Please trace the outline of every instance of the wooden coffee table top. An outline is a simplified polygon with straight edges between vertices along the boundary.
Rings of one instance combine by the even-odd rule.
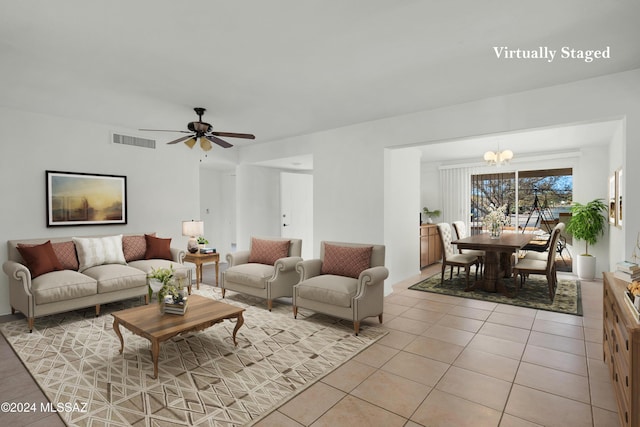
[[[188,307],[184,315],[172,314],[161,314],[157,303],[132,308],[112,313],[114,319],[113,328],[120,341],[120,355],[124,349],[124,339],[119,328],[120,324],[135,334],[147,339],[151,342],[151,350],[154,367],[153,379],[158,377],[158,356],[160,343],[182,333],[203,330],[226,319],[236,319],[236,325],[232,334],[233,343],[237,346],[236,333],[244,322],[243,315],[245,309],[196,295],[190,295],[188,299]]]
[[[147,305],[135,307],[112,313],[113,317],[118,319],[119,323],[138,335],[163,341],[178,334],[194,329],[203,324],[236,317],[246,309],[197,295],[189,295],[188,300],[188,307],[185,315],[167,314],[161,314],[157,303],[153,302]]]

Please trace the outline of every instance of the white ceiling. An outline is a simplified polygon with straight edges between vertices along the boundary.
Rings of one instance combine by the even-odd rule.
[[[0,106],[57,115],[133,129],[141,128],[182,129],[196,117],[191,108],[201,106],[209,109],[204,118],[220,131],[255,133],[256,141],[228,139],[236,145],[263,143],[287,137],[504,94],[544,87],[640,67],[640,3],[636,0],[538,0],[534,1],[486,0],[437,1],[433,0],[239,0],[233,1],[211,0],[91,0],[0,0]],[[567,45],[579,49],[601,49],[611,46],[611,59],[586,63],[580,60],[497,60],[493,46],[527,49],[547,46],[555,50]],[[174,134],[159,134],[160,141],[174,139]]]

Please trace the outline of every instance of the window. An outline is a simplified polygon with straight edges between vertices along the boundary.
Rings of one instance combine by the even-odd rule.
[[[471,176],[471,226],[472,234],[479,234],[482,230],[482,219],[490,205],[498,207],[506,204],[510,215],[513,228],[523,231],[527,230],[531,231],[542,230],[548,233],[559,220],[560,216],[569,212],[572,201],[572,194],[573,184],[571,167],[561,169],[554,169],[523,171],[475,175]]]

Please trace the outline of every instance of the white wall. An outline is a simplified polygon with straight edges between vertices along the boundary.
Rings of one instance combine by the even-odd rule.
[[[311,150],[314,157],[314,218],[315,222],[314,235],[315,241],[330,240],[381,242],[392,237],[385,233],[385,210],[383,168],[385,147],[402,146],[465,138],[470,136],[517,131],[529,129],[626,117],[626,137],[624,143],[629,167],[625,167],[626,182],[640,182],[640,168],[631,168],[640,158],[640,145],[631,142],[640,140],[640,102],[636,94],[640,79],[640,69],[632,71],[545,88],[369,122],[309,135],[298,136],[277,142],[269,147],[242,147],[240,154],[240,161],[257,161],[289,156],[300,150]],[[630,235],[634,243],[636,231],[640,229],[640,215],[627,214],[622,245],[626,246],[626,254],[631,252]],[[627,192],[627,212],[640,212],[640,195]],[[608,172],[606,168],[584,173],[606,186]],[[414,274],[416,269],[405,268],[391,273],[395,277],[407,277]],[[252,224],[238,221],[238,230]],[[391,283],[386,282],[386,290],[390,289]]]
[[[225,255],[232,251],[235,238],[235,170],[218,170],[205,167],[200,167],[200,219],[204,221],[204,228],[205,236],[209,243],[209,247],[215,248],[221,255],[220,262],[226,262]]]
[[[400,149],[398,150],[385,150],[385,200],[384,229],[385,233],[384,242],[386,246],[386,257],[385,264],[389,270],[388,284],[394,284],[406,278],[397,274],[400,272],[413,270],[416,275],[420,270],[420,233],[418,212],[420,212],[420,164],[421,152],[416,149]],[[387,286],[386,293],[390,293],[391,289]]]
[[[420,206],[419,211],[422,212],[423,207],[427,207],[431,210],[442,210],[442,201],[439,189],[440,189],[440,179],[438,167],[438,164],[434,163],[425,162],[421,164],[421,174],[420,178],[421,186]],[[438,222],[439,218],[432,218],[434,222]],[[422,217],[423,221],[426,221],[427,217],[423,215]]]
[[[633,230],[630,230],[629,237],[629,241],[631,245],[631,249],[625,249],[625,231],[629,226],[628,222],[624,227],[609,226],[609,265],[612,270],[617,262],[623,260],[631,260],[631,256],[635,239],[633,235]],[[627,173],[629,167],[635,167],[636,161],[625,165],[625,129],[626,123],[622,121],[611,141],[608,152],[609,159],[608,170],[608,176],[612,175],[614,171],[624,167],[623,178]],[[623,187],[623,202],[623,215],[623,220],[627,218],[627,214],[632,211],[628,210],[627,195],[630,195],[629,189],[633,190],[636,187],[628,184]],[[608,200],[607,196],[604,201]],[[626,182],[630,182],[627,178]]]
[[[237,250],[244,250],[249,249],[251,236],[275,237],[280,236],[280,169],[241,164],[236,167],[236,224]]]
[[[0,260],[7,260],[6,241],[12,239],[63,236],[155,232],[161,237],[172,237],[174,246],[186,248],[187,238],[181,235],[181,220],[198,217],[199,202],[198,157],[181,147],[159,144],[155,150],[109,143],[112,130],[125,134],[137,134],[103,124],[80,122],[63,118],[0,108],[0,196],[1,204],[0,239],[4,242],[0,246]],[[127,194],[128,224],[102,226],[46,227],[45,170],[123,175],[127,177]],[[6,275],[0,273],[0,314],[9,313],[8,281]]]

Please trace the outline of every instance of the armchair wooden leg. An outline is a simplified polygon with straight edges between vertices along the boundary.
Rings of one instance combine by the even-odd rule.
[[[378,317],[379,319],[379,323],[382,324],[383,322],[383,315],[382,312]]]
[[[100,314],[100,306],[98,303],[95,307],[95,314],[96,312],[95,316],[98,317]]]
[[[149,296],[149,295],[147,292],[144,297],[145,306],[146,305],[148,305],[150,301]]]
[[[11,307],[11,314],[15,314],[16,312],[15,308],[13,307]]]
[[[225,298],[225,293],[226,289],[224,288],[221,289],[222,297],[223,298]]]
[[[297,318],[298,309],[297,306],[295,306],[294,304],[293,309],[294,318]]]
[[[28,326],[31,334],[34,327],[34,317],[30,317],[26,320],[28,320]]]
[[[267,299],[267,303],[268,311],[272,311],[272,301],[270,298],[268,301]]]
[[[354,324],[355,335],[357,336],[359,332],[360,324],[360,322],[359,321],[355,321]]]

